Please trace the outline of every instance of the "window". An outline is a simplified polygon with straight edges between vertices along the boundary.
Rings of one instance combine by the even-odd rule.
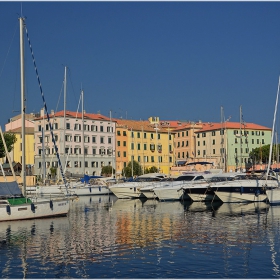
[[[123,131],[123,136],[127,136],[126,131]]]
[[[198,146],[200,146],[200,141],[197,142]]]
[[[112,142],[112,138],[110,137],[108,137],[108,144],[111,144]]]
[[[90,141],[90,137],[88,136],[84,136],[84,141],[85,143],[89,143]]]
[[[74,126],[74,130],[81,130],[81,124],[76,123]]]
[[[178,156],[177,154],[178,159],[180,159],[180,152],[178,152]]]
[[[131,150],[134,150],[134,143],[131,143]]]
[[[182,141],[182,147],[184,147],[184,141]]]
[[[162,162],[162,156],[158,156],[158,162]]]
[[[125,150],[123,153],[123,157],[126,157],[127,155]]]
[[[88,163],[89,162],[85,161],[85,167],[88,167]]]
[[[89,125],[85,124],[84,125],[84,131],[89,131]]]
[[[97,168],[98,166],[98,162],[94,161],[92,162],[91,163],[91,167]]]
[[[177,142],[177,148],[181,147],[180,146],[180,142]]]
[[[150,150],[153,151],[155,150],[155,145],[154,144],[150,144]]]
[[[265,144],[265,142],[263,138],[262,140],[262,144]]]
[[[138,156],[138,162],[141,162],[141,156]]]
[[[213,145],[215,145],[215,139],[213,139],[212,144]]]
[[[121,155],[119,150],[117,153],[117,157],[120,157]]]
[[[179,139],[180,136],[180,132],[179,131],[177,135]]]
[[[151,156],[151,162],[154,162],[154,156]]]
[[[41,125],[38,125],[38,131],[41,131],[42,129]]]
[[[182,132],[182,137],[184,137],[184,132]]]
[[[53,129],[58,129],[58,123],[54,123],[53,125]]]
[[[117,132],[118,137],[119,136],[121,135],[121,134],[119,130]]]
[[[149,134],[151,135],[151,139],[153,139],[153,133]]]
[[[141,146],[139,142],[137,145],[137,150],[140,150],[141,148]]]
[[[137,132],[137,138],[140,138],[140,132]]]
[[[145,142],[144,146],[144,150],[147,150],[147,144]]]
[[[104,129],[103,126],[100,126],[100,132],[103,132]]]
[[[97,131],[97,126],[95,125],[91,125],[91,131],[93,131],[97,132],[98,130]]]
[[[203,140],[203,146],[207,145],[206,144],[205,140],[204,142]]]
[[[70,135],[65,135],[65,141],[70,142],[72,141],[72,136]]]
[[[157,137],[159,141],[160,139],[161,134],[159,134],[158,132]]]
[[[70,129],[70,123],[66,123],[66,129]]]
[[[213,149],[213,155],[215,155],[215,149]]]
[[[102,136],[100,136],[100,143],[104,143],[104,137]]]
[[[92,143],[96,143],[96,136],[92,136]]]
[[[117,141],[117,146],[120,147],[120,141]]]
[[[190,145],[189,144],[187,140],[186,142],[186,146]]]
[[[148,138],[147,137],[147,133],[145,131],[144,133],[144,139]]]
[[[123,146],[126,147],[126,141],[123,141]]]
[[[254,139],[252,139],[252,144],[254,144]]]
[[[81,154],[81,148],[77,147],[75,147],[74,150],[74,154],[77,154],[75,155]]]
[[[212,136],[215,136],[216,135],[214,130],[213,132],[212,130]]]
[[[76,135],[75,137],[74,135],[74,142],[81,142],[81,136]]]
[[[95,155],[96,155],[96,148],[93,148],[92,150],[92,154]]]
[[[87,155],[88,153],[88,148],[86,146],[84,149],[84,154]]]

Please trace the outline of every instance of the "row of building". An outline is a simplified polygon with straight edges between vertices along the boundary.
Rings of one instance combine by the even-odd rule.
[[[132,159],[140,163],[143,170],[155,166],[161,173],[172,174],[185,170],[201,170],[218,168],[226,171],[250,168],[254,162],[248,154],[254,149],[269,144],[271,139],[271,129],[254,123],[224,122],[218,123],[182,121],[162,121],[157,117],[151,117],[147,120],[131,120],[110,118],[103,115],[83,112],[79,113],[68,111],[51,112],[50,117],[52,131],[43,108],[39,114],[27,114],[25,119],[26,143],[26,164],[32,171],[34,175],[42,176],[49,173],[51,167],[58,167],[58,161],[53,141],[57,144],[60,159],[65,171],[72,174],[79,174],[100,175],[103,166],[111,166],[117,177],[121,176],[123,170]],[[5,131],[16,134],[17,140],[11,153],[13,163],[22,162],[21,119],[20,115],[10,119],[5,126]]]

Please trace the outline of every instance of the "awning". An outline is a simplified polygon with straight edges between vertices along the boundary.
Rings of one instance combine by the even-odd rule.
[[[209,164],[213,165],[213,162],[207,162],[201,161],[203,162],[195,162],[187,163],[187,165],[197,165],[195,164],[205,165]]]

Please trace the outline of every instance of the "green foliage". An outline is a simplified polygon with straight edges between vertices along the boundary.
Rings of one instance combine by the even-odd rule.
[[[5,141],[8,151],[9,153],[13,148],[13,146],[16,141],[17,141],[16,136],[15,134],[6,132],[7,133],[3,133]],[[2,137],[0,137],[0,158],[2,158],[6,155],[4,145],[2,139]]]
[[[266,145],[261,147],[253,149],[250,153],[249,155],[251,159],[251,160],[254,164],[259,163],[267,163],[269,159],[270,145]],[[276,156],[277,150],[277,145],[273,145],[273,152],[272,161],[276,160],[277,154]],[[278,143],[278,152],[280,147]]]
[[[140,164],[139,163],[139,162],[133,160],[133,176],[137,176],[142,175],[142,168]],[[126,177],[132,177],[132,162],[129,162],[127,166],[127,167],[124,168],[122,174]]]
[[[158,169],[154,166],[153,166],[149,168],[145,168],[145,174],[150,173],[158,173]]]
[[[106,166],[103,166],[101,172],[102,176],[106,176],[107,177],[112,176],[112,166],[108,166],[110,165]],[[113,167],[113,174],[115,174],[115,170]]]

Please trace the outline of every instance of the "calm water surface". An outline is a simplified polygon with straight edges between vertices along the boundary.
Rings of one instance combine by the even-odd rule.
[[[279,242],[280,220],[280,207],[270,207],[265,204],[218,204],[214,205],[202,203],[178,202],[161,202],[154,200],[119,200],[114,196],[103,196],[81,197],[77,200],[72,202],[69,217],[12,222],[0,222],[0,256],[1,278],[280,278],[280,246]]]

